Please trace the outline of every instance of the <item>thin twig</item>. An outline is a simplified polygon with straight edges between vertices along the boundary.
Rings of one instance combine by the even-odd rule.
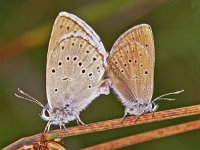
[[[46,133],[43,133],[44,138],[47,140],[53,140],[53,139],[66,137],[84,134],[113,129],[130,126],[135,125],[142,124],[159,121],[164,120],[165,120],[187,116],[195,115],[200,114],[200,105],[193,105],[195,106],[191,106],[173,109],[163,111],[155,112],[153,117],[151,113],[145,114],[139,117],[135,123],[135,121],[136,117],[134,116],[126,117],[123,122],[123,125],[121,122],[121,118],[117,119],[109,120],[100,122],[92,123],[89,124],[84,126],[79,126],[71,127],[67,128],[67,132],[65,129],[53,130]],[[26,143],[30,143],[35,141],[39,141],[41,138],[41,133],[37,134],[30,137],[23,138],[20,140],[6,147],[8,149],[12,149],[18,147],[23,144]]]
[[[116,140],[114,140],[100,144],[82,149],[83,150],[110,150],[117,149],[128,146],[133,145],[144,142],[149,141],[156,139],[173,135],[177,134],[194,130],[200,129],[200,120],[195,120],[197,121],[192,121],[185,123],[180,124],[167,127],[154,130],[138,134],[126,137],[121,138]]]

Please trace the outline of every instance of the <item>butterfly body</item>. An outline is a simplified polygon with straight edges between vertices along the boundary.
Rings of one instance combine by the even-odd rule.
[[[134,116],[139,116],[145,113],[150,112],[155,112],[157,109],[158,107],[159,106],[151,102],[147,103],[141,103],[137,101],[133,101],[131,102],[126,102],[122,103],[125,105],[125,114],[136,115]]]
[[[76,115],[79,115],[79,112],[75,111],[73,107],[70,105],[66,105],[65,107],[53,108],[49,108],[49,107],[47,104],[43,109],[41,113],[41,118],[45,120],[45,121],[49,121],[52,123],[50,124],[57,125],[63,125],[69,122],[70,121],[74,120],[76,119]],[[48,113],[47,115],[45,114]]]

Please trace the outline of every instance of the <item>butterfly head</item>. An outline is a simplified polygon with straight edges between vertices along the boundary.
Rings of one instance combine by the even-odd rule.
[[[158,105],[154,103],[150,102],[151,103],[141,103],[137,101],[133,101],[135,102],[132,102],[127,105],[126,106],[125,110],[128,114],[138,116],[148,112],[154,112],[158,109]]]
[[[70,121],[75,120],[77,115],[79,115],[74,111],[73,111],[72,107],[68,104],[67,103],[64,107],[52,108],[47,104],[42,110],[40,116],[43,120],[50,122],[50,124],[58,125],[62,125],[68,123]]]

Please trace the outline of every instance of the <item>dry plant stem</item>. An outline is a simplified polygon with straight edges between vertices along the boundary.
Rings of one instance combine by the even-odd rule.
[[[195,106],[191,106],[173,109],[163,111],[155,112],[153,117],[151,113],[145,114],[139,117],[135,123],[135,121],[136,117],[134,116],[126,117],[123,122],[123,125],[121,122],[121,118],[99,122],[93,123],[88,124],[84,126],[79,126],[71,127],[67,128],[67,132],[63,129],[57,130],[53,130],[43,134],[44,135],[44,139],[48,140],[52,140],[57,138],[61,138],[71,136],[79,135],[83,134],[90,133],[107,130],[130,126],[135,125],[142,124],[159,121],[188,116],[200,114],[200,105],[193,105]],[[6,147],[11,149],[17,146],[18,145],[19,146],[25,143],[29,143],[35,141],[39,141],[41,138],[41,132],[40,134],[32,135],[34,136],[24,138]]]
[[[200,120],[195,120],[197,121],[193,121],[172,126],[159,129],[134,135],[126,137],[111,141],[100,144],[86,148],[82,149],[83,150],[109,150],[116,149],[140,143],[153,140],[156,139],[173,135],[181,133],[198,129],[200,129]]]

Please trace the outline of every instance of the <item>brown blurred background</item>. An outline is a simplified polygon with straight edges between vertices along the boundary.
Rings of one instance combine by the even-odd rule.
[[[110,50],[115,40],[124,32],[131,27],[141,23],[147,23],[151,25],[153,30],[155,42],[156,54],[155,79],[154,97],[158,96],[164,93],[185,89],[184,93],[176,96],[176,101],[170,102],[159,102],[160,110],[199,104],[200,100],[199,92],[200,84],[200,0],[100,0],[58,0],[16,0],[0,0],[0,103],[0,148],[12,143],[20,138],[38,133],[44,130],[46,123],[40,119],[39,114],[42,108],[32,103],[17,98],[13,95],[19,87],[32,96],[40,100],[43,104],[47,103],[46,97],[45,76],[46,56],[49,38],[54,21],[60,11],[66,11],[75,14],[88,23],[97,33],[101,38],[107,50]],[[198,119],[200,116],[193,116],[137,126],[90,134],[65,138],[65,144],[68,149],[74,150],[93,145],[99,143],[134,134],[191,120]],[[200,131],[195,131],[173,136],[124,148],[125,149],[150,150],[199,150]],[[81,118],[85,123],[89,123],[122,117],[124,112],[124,108],[113,93],[108,96],[101,96],[94,101],[88,108],[81,113]],[[66,126],[72,126],[76,125],[75,120]]]

